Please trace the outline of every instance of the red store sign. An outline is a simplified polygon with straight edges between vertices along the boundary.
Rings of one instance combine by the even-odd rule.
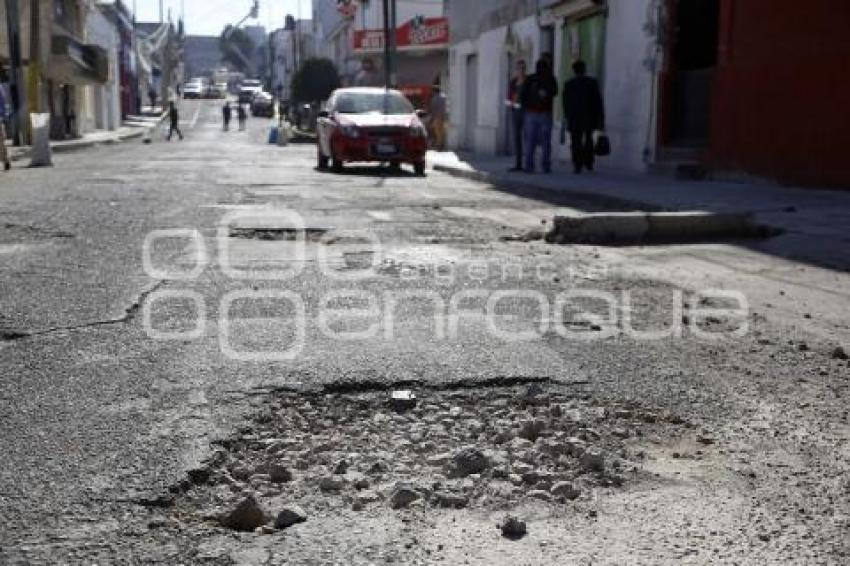
[[[448,18],[428,18],[421,21],[420,25],[414,25],[413,21],[407,22],[396,29],[396,44],[399,49],[421,47],[438,47],[447,46],[449,41],[449,29]],[[354,49],[358,51],[378,51],[384,49],[384,30],[369,29],[371,30],[359,30],[354,32]]]

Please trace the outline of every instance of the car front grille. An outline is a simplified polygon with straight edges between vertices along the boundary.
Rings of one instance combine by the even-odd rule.
[[[393,126],[377,126],[375,127],[365,127],[361,130],[369,137],[375,138],[384,137],[392,137],[407,134],[409,130],[405,127]]]

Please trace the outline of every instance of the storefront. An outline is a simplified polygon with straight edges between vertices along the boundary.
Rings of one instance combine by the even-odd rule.
[[[397,87],[408,95],[417,107],[426,107],[432,92],[432,85],[445,85],[448,69],[448,57],[449,23],[447,18],[415,18],[399,26],[396,31],[396,53],[395,66]],[[362,59],[369,58],[375,62],[380,72],[383,73],[384,35],[383,29],[366,29],[354,31],[354,54]]]

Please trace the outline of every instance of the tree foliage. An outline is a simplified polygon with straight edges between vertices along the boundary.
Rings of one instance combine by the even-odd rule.
[[[321,58],[311,58],[306,60],[294,76],[292,82],[292,96],[295,101],[305,102],[322,101],[327,99],[333,91],[340,87],[340,79],[336,68],[332,60]]]
[[[253,40],[244,30],[228,25],[224,30],[220,38],[220,47],[223,61],[231,65],[234,70],[247,74],[252,74],[252,64],[256,47]]]

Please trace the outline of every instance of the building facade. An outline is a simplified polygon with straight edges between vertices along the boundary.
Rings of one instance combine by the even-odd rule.
[[[198,36],[188,35],[185,39],[184,56],[185,74],[187,78],[200,77],[210,78],[214,72],[222,66],[222,55],[220,45],[220,37],[216,36]]]
[[[317,56],[316,42],[313,33],[315,27],[311,20],[292,20],[291,29],[283,28],[275,31],[269,36],[272,47],[272,65],[270,81],[274,94],[284,101],[291,101],[291,85],[296,71],[304,61]]]
[[[531,64],[544,53],[551,53],[560,86],[571,76],[571,63],[581,58],[601,83],[606,107],[606,125],[614,152],[604,161],[613,168],[635,171],[681,167],[748,174],[789,183],[850,187],[850,171],[842,149],[850,146],[850,120],[842,102],[850,97],[850,78],[836,70],[850,58],[850,46],[839,22],[850,21],[850,3],[833,0],[813,0],[804,6],[790,0],[491,0],[486,3],[456,0],[448,4],[451,33],[449,94],[451,107],[450,143],[456,148],[488,154],[509,154],[511,149],[506,93],[514,62],[521,57]],[[570,150],[560,145],[554,128],[555,154],[565,161]],[[555,120],[561,120],[560,98],[555,103]]]
[[[133,15],[123,0],[98,0],[98,5],[101,11],[112,23],[116,29],[119,36],[118,61],[118,80],[120,95],[121,118],[125,119],[130,115],[139,114],[139,106],[141,102],[138,96],[138,65],[136,57],[135,31],[133,25]]]
[[[79,120],[79,133],[83,134],[96,130],[115,130],[121,125],[122,119],[120,89],[120,64],[121,36],[114,22],[98,9],[88,10],[86,17],[86,41],[99,47],[106,53],[108,68],[104,82],[86,85],[81,88],[81,112]]]
[[[316,56],[329,59],[334,62],[340,76],[341,84],[348,86],[354,84],[355,78],[361,67],[359,60],[355,57],[353,46],[355,21],[361,6],[360,0],[313,0],[313,35],[315,39],[315,46]]]
[[[76,137],[85,131],[91,106],[86,97],[88,88],[107,84],[110,74],[109,51],[102,46],[92,43],[88,38],[90,30],[88,24],[91,15],[99,12],[95,0],[46,0],[37,3],[16,1],[19,16],[17,26],[20,30],[21,69],[19,75],[22,113],[49,113],[51,138],[58,139]],[[0,33],[0,60],[8,76],[10,70],[10,43],[7,28],[4,24]],[[0,21],[7,22],[6,4],[0,5]],[[33,4],[39,8],[32,12]]]

